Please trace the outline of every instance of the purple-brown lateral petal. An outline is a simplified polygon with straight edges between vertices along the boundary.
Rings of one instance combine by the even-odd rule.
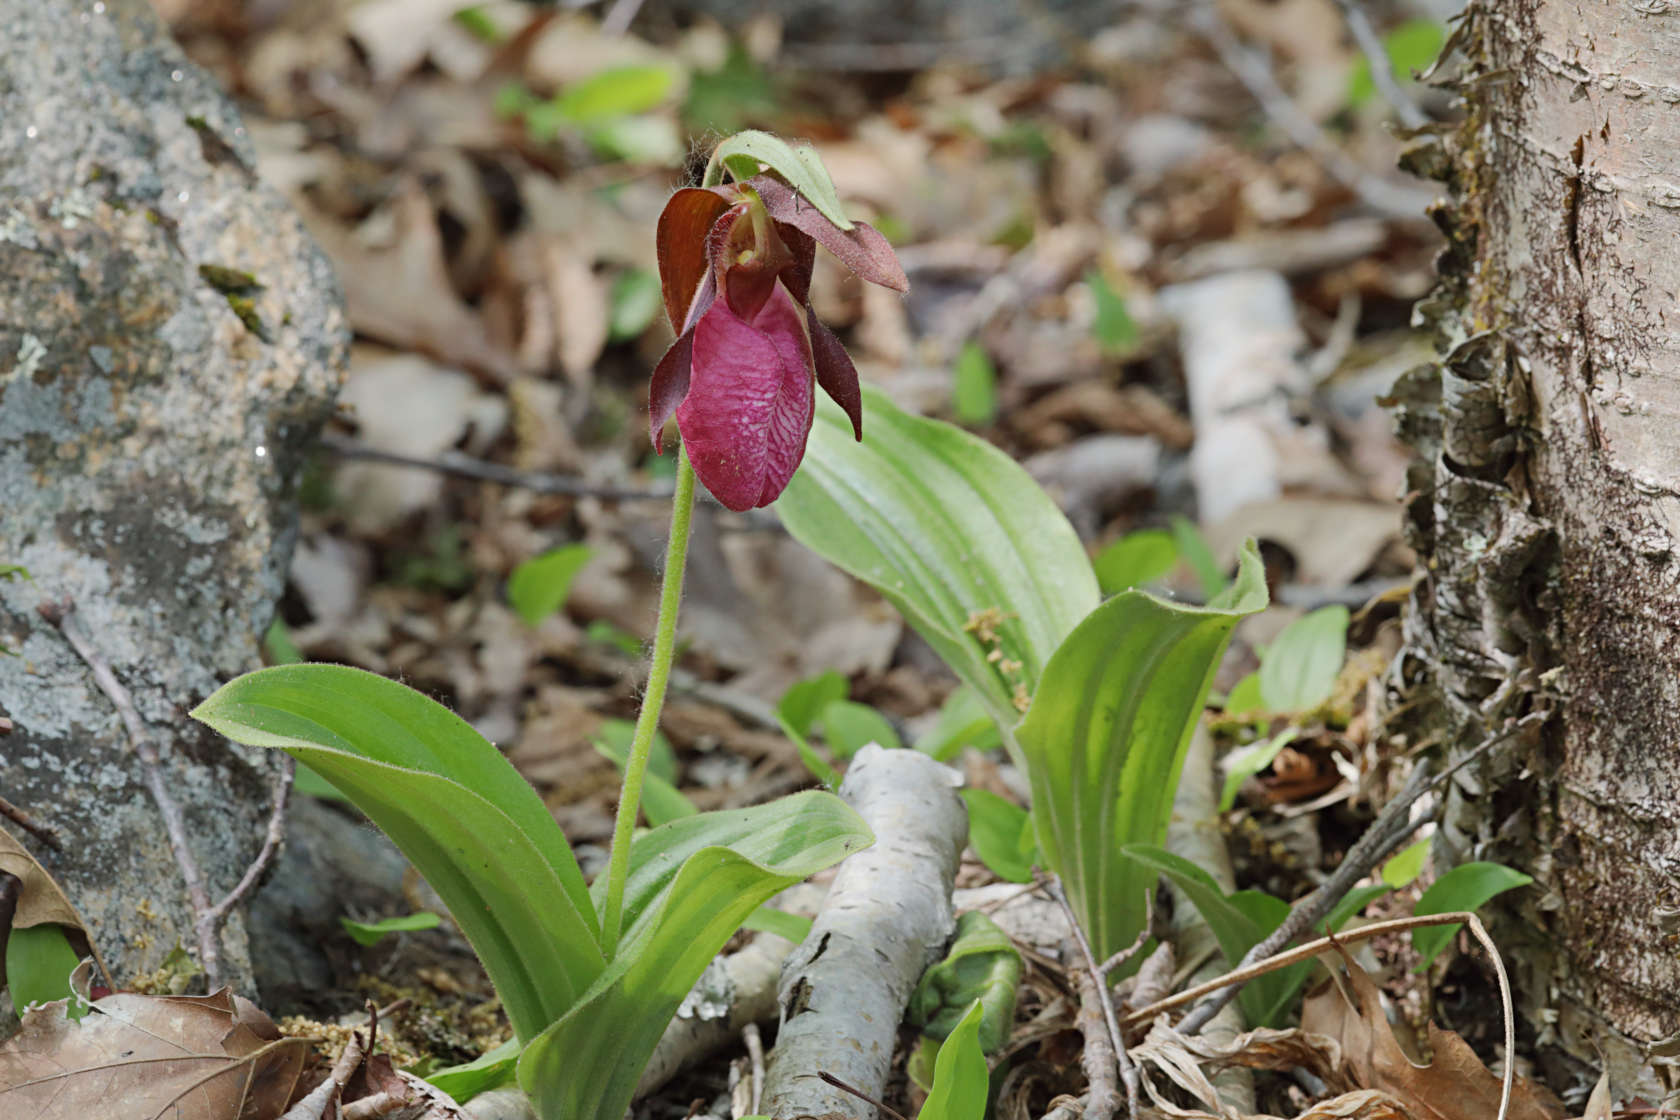
[[[707,233],[730,203],[715,191],[696,188],[683,188],[674,193],[662,211],[657,225],[656,248],[664,305],[673,330],[680,333],[685,327],[684,320],[702,278],[708,270]]]
[[[859,378],[853,363],[840,340],[817,320],[814,310],[808,304],[805,308],[813,353],[817,383],[846,413],[852,424],[856,440],[862,442],[862,404]]]
[[[692,350],[695,332],[692,328],[678,337],[656,366],[650,384],[650,434],[656,453],[663,454],[662,440],[665,425],[689,392],[691,378]]]
[[[716,302],[695,327],[690,391],[676,412],[678,424],[698,478],[722,504],[739,512],[771,503],[782,492],[801,461],[814,417],[813,357],[803,311],[778,284],[750,323],[735,314],[725,299]]]
[[[770,217],[777,222],[792,226],[816,240],[863,280],[901,292],[909,290],[908,280],[887,239],[867,223],[855,222],[852,231],[841,230],[790,187],[768,176],[757,176],[747,183],[760,193]]]

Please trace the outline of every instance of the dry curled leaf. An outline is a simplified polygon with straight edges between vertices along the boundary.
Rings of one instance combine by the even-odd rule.
[[[14,875],[21,883],[16,909],[10,923],[13,928],[24,929],[46,924],[56,924],[64,927],[76,951],[83,956],[92,955],[106,986],[111,984],[109,973],[87,933],[82,919],[52,877],[10,833],[0,827],[0,873]],[[4,983],[5,973],[4,960],[0,958],[0,983]],[[5,945],[0,935],[0,949]]]
[[[0,1048],[0,1115],[47,1120],[160,1120],[268,1120],[281,1114],[294,1090],[309,1047],[307,1040],[283,1038],[270,1019],[251,1002],[222,989],[208,996],[153,996],[121,992],[93,1002],[92,1012],[78,1023],[67,1018],[65,1000],[30,1008],[22,1017],[22,1030]]]
[[[1429,1023],[1429,1048],[1435,1059],[1428,1065],[1416,1065],[1401,1048],[1384,1014],[1378,989],[1361,968],[1344,954],[1345,977],[1322,986],[1307,997],[1302,1014],[1302,1030],[1336,1039],[1342,1050],[1342,1073],[1358,1087],[1382,1090],[1398,1099],[1420,1120],[1488,1120],[1498,1114],[1502,1084],[1458,1034]],[[1564,1114],[1562,1108],[1542,1089],[1519,1077],[1515,1083],[1509,1120],[1556,1120]]]

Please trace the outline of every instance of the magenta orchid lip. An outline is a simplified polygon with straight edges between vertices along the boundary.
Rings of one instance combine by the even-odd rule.
[[[814,418],[815,388],[819,386],[849,415],[857,439],[862,439],[861,393],[856,370],[839,339],[816,319],[809,297],[816,245],[820,243],[861,279],[903,292],[909,282],[884,236],[863,222],[843,231],[785,183],[764,174],[741,183],[676,191],[659,219],[657,247],[666,312],[678,337],[653,371],[650,395],[650,431],[655,450],[662,450],[664,424],[674,415],[698,479],[726,507],[737,512],[768,505],[781,494],[802,460]]]

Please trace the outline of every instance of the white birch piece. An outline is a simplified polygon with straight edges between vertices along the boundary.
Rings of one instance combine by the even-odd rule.
[[[808,938],[786,959],[780,988],[781,1026],[766,1074],[762,1109],[777,1120],[837,1115],[873,1120],[876,1109],[824,1082],[818,1074],[825,1071],[872,1097],[880,1098],[892,1061],[895,1038],[911,991],[928,965],[937,959],[955,928],[952,900],[954,878],[967,836],[967,813],[955,791],[962,781],[956,772],[913,750],[885,750],[871,743],[856,754],[839,792],[875,832],[876,844],[843,862]]]
[[[1323,429],[1298,427],[1291,416],[1290,401],[1311,391],[1308,375],[1297,358],[1306,341],[1297,323],[1289,287],[1277,272],[1256,270],[1226,273],[1161,290],[1160,304],[1177,325],[1195,434],[1190,467],[1202,524],[1211,524],[1249,503],[1276,499],[1290,483],[1338,477],[1341,472],[1330,457]]]

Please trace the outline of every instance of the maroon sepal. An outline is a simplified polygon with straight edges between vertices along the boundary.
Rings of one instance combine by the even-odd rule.
[[[651,379],[649,416],[651,441],[657,454],[663,454],[663,428],[688,394],[690,386],[694,329],[691,325],[669,348],[656,366]]]
[[[808,304],[805,308],[817,381],[819,385],[845,412],[852,424],[856,440],[862,442],[862,406],[860,382],[854,365],[843,345],[836,336],[817,320],[814,310]]]

